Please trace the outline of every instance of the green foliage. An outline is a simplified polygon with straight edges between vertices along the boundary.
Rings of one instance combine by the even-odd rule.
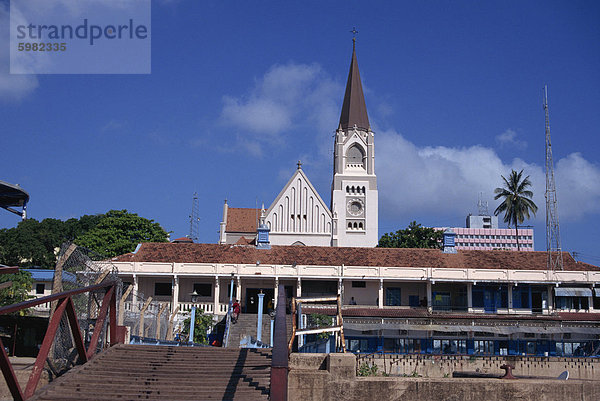
[[[73,241],[79,245],[85,246],[104,256],[110,257],[133,251],[137,243],[150,241],[163,242],[167,241],[167,234],[159,224],[124,210],[120,211],[113,210],[105,214],[91,215],[84,215],[78,219],[72,218],[65,221],[48,218],[41,221],[29,219],[20,222],[15,228],[7,229],[0,229],[0,264],[23,267],[34,266],[45,268],[54,268],[56,264],[59,248],[65,241]]]
[[[32,287],[33,281],[30,272],[20,271],[15,274],[4,274],[0,275],[0,283],[12,281],[12,286],[0,290],[0,306],[5,306],[24,301],[32,297],[28,295],[28,294]],[[19,314],[23,314],[27,311],[25,310],[19,312]]]
[[[157,222],[141,217],[134,213],[130,213],[125,210],[111,210],[103,216],[97,224],[82,235],[77,237],[75,241],[78,245],[88,248],[106,257],[112,257],[134,251],[137,244],[143,242],[168,242],[168,234]]]
[[[359,368],[358,372],[358,376],[376,376],[378,372],[378,367],[374,363],[372,364],[365,362]]]
[[[313,313],[315,314],[310,314],[310,318],[309,320],[313,323],[315,327],[319,328],[320,327],[328,327],[333,325],[333,318],[329,316],[323,314],[319,314]],[[327,339],[330,337],[330,333],[324,332],[326,333],[318,333],[317,336],[318,339]]]
[[[525,218],[530,219],[530,211],[534,216],[538,208],[531,198],[533,197],[533,192],[528,189],[532,184],[528,176],[522,179],[523,169],[518,173],[513,169],[508,179],[501,175],[504,182],[504,187],[499,187],[495,189],[495,200],[502,198],[502,203],[496,208],[494,214],[497,216],[504,211],[504,222],[514,226],[516,231],[517,245],[519,251],[520,247],[518,240],[518,224],[523,222]]]
[[[414,221],[413,220],[406,229],[401,229],[393,233],[386,233],[379,239],[378,247],[393,248],[431,248],[440,249],[442,245],[443,232],[431,228],[422,226]]]
[[[208,344],[208,336],[207,334],[208,330],[212,328],[213,324],[213,319],[211,315],[204,314],[202,309],[197,309],[195,314],[194,337],[193,342],[197,344]],[[191,318],[191,316],[184,320],[183,325],[182,334],[189,337],[189,333]]]

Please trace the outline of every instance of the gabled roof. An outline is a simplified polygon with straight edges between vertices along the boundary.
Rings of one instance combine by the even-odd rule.
[[[130,262],[195,263],[230,263],[253,264],[260,260],[261,264],[272,265],[284,265],[347,266],[420,267],[449,268],[530,270],[546,270],[546,252],[533,252],[458,250],[456,254],[446,254],[437,249],[379,248],[292,246],[273,246],[267,250],[257,249],[253,246],[212,244],[160,243],[143,243],[136,254],[131,253],[122,255],[113,260],[117,261]],[[568,252],[563,252],[564,271],[600,271],[600,267],[581,262],[576,262]]]
[[[260,216],[260,209],[250,208],[236,208],[228,207],[227,213],[226,232],[247,233],[256,233],[258,216]]]
[[[351,62],[344,99],[339,123],[342,129],[346,129],[351,128],[355,125],[359,128],[366,130],[370,128],[366,106],[356,56],[355,46],[353,43],[353,49]]]
[[[316,201],[320,206],[322,211],[331,219],[331,212],[320,196],[319,194],[301,168],[299,162],[299,166],[270,206],[266,213],[266,220],[270,221],[276,207],[280,205],[289,189],[295,185],[299,177],[307,188],[309,192],[306,197],[310,198],[312,195]]]

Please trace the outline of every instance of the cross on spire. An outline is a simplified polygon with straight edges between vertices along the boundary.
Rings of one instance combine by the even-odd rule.
[[[352,37],[353,42],[353,46],[355,45],[356,39],[356,35],[358,32],[356,29],[356,27],[352,27],[354,28],[350,31],[349,32],[353,34],[353,39]]]
[[[297,169],[301,169],[302,164],[300,160],[298,160],[297,165]]]

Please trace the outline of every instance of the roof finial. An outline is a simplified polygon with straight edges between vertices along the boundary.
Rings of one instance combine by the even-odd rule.
[[[297,165],[297,169],[299,169],[300,171],[302,164],[300,160],[299,161],[298,159]]]
[[[353,39],[352,37],[353,43],[353,49],[355,48],[356,36],[356,35],[358,32],[356,29],[356,27],[352,27],[354,28],[350,31],[353,35]]]

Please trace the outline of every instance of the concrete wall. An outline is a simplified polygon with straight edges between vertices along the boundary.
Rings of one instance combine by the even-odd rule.
[[[352,354],[292,354],[290,360],[290,370],[288,382],[288,400],[321,400],[325,401],[354,400],[361,401],[374,399],[378,401],[405,400],[438,401],[442,400],[463,401],[475,401],[484,400],[495,401],[516,399],[523,400],[566,400],[575,399],[584,401],[600,399],[600,380],[570,380],[566,381],[535,379],[503,380],[492,378],[488,379],[388,377],[377,376],[367,377],[356,377],[356,357]]]
[[[515,366],[514,375],[519,376],[542,377],[557,377],[567,369],[571,379],[600,380],[600,359],[581,358],[545,357],[468,356],[414,355],[396,355],[374,355],[367,357],[358,357],[359,366],[365,363],[378,365],[378,371],[393,375],[417,375],[423,377],[436,378],[451,377],[453,372],[476,372],[500,375],[504,374],[504,370],[500,369],[501,364],[509,363]]]

